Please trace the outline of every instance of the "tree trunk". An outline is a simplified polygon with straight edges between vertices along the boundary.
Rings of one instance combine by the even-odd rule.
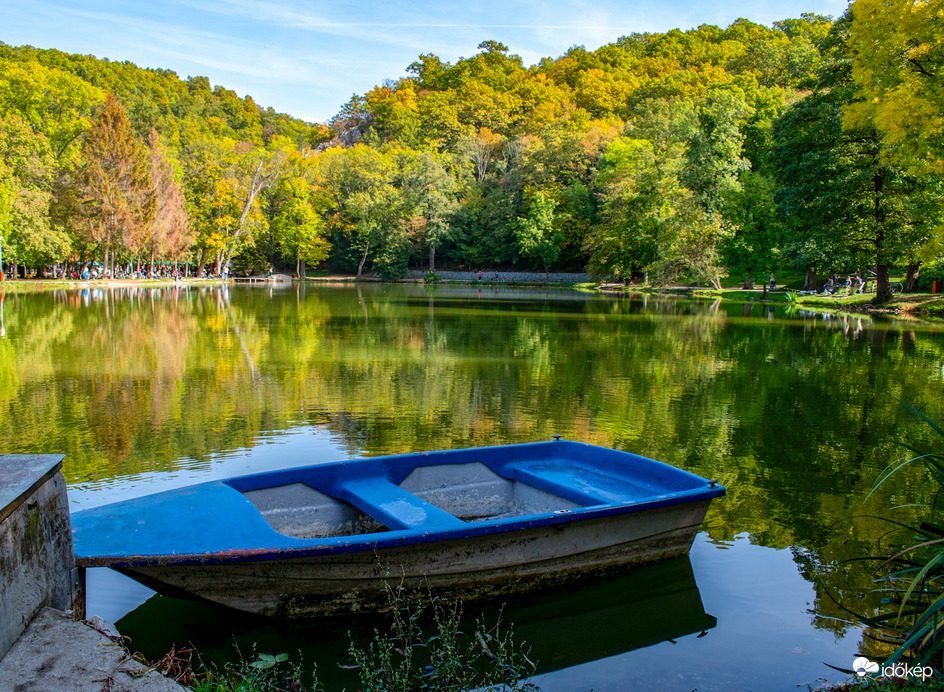
[[[920,276],[920,263],[918,262],[908,264],[904,288],[904,292],[915,292],[917,281]]]
[[[884,169],[879,169],[874,178],[873,203],[873,214],[876,225],[876,232],[874,242],[876,265],[876,296],[873,302],[884,303],[890,300],[892,296],[889,279],[889,267],[884,243],[886,211],[882,204],[884,183]]]
[[[742,290],[754,290],[754,281],[753,277],[749,276],[745,276],[742,286]]]
[[[429,249],[429,271],[431,272],[435,271],[435,245],[430,244]]]
[[[887,263],[876,264],[876,302],[887,302],[892,297],[889,278],[889,267]]]
[[[356,278],[360,279],[362,274],[362,270],[368,256],[370,242],[368,241],[365,247],[364,253],[359,263]]]
[[[306,260],[300,258],[298,264],[297,276],[303,281],[307,280],[306,279],[306,268],[307,270]]]
[[[205,266],[207,252],[207,248],[203,247],[201,251],[200,259],[198,264],[197,271],[197,278],[202,278]]]
[[[806,278],[804,284],[804,290],[809,291],[813,291],[817,290],[817,273],[815,268],[807,270]]]

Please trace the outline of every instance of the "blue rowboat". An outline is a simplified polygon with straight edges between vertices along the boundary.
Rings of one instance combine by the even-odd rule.
[[[433,593],[468,598],[505,594],[554,583],[579,573],[615,571],[687,554],[712,498],[725,494],[723,486],[639,455],[558,439],[547,442],[408,454],[320,464],[209,482],[78,512],[71,517],[77,562],[82,567],[110,566],[165,594],[189,594],[247,612],[286,617],[327,614],[377,608],[387,603],[382,588],[387,580]]]

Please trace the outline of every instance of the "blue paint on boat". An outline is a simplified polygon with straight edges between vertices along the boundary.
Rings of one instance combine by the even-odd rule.
[[[388,548],[511,533],[544,526],[553,526],[707,500],[724,495],[724,488],[701,477],[637,455],[577,442],[558,440],[547,442],[407,454],[319,464],[209,482],[78,512],[72,516],[75,552],[81,566],[131,567],[241,563],[382,550]],[[346,521],[374,522],[366,532],[300,538],[275,529],[279,508],[271,510],[268,520],[250,497],[269,488],[288,497],[308,493],[314,498],[310,507],[293,506],[286,510],[315,515],[320,511],[339,515]],[[464,482],[484,497],[496,488],[509,492],[525,491],[542,510],[523,514],[500,513],[480,517],[468,508],[464,519],[436,505],[438,494],[446,494],[461,506]],[[451,476],[464,479],[454,488],[424,487],[422,494],[400,486],[416,486],[414,472]],[[319,501],[328,509],[316,508]]]

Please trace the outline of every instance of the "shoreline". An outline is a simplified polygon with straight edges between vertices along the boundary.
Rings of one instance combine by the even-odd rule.
[[[643,293],[651,295],[686,295],[693,299],[719,298],[723,300],[738,302],[758,302],[769,304],[793,304],[802,308],[854,314],[887,315],[916,319],[931,318],[944,318],[944,294],[915,293],[894,295],[890,301],[881,305],[873,304],[869,295],[823,297],[819,295],[790,297],[795,292],[783,289],[765,292],[760,289],[747,290],[738,288],[717,289],[685,286],[655,287],[651,286],[626,286],[602,283],[591,286],[584,284],[528,284],[519,282],[461,281],[444,280],[431,285],[546,286],[593,291],[610,296],[626,296],[633,293]],[[225,280],[219,278],[205,279],[94,279],[88,280],[38,279],[19,279],[0,282],[0,293],[26,293],[60,289],[100,288],[183,287],[226,285],[248,282],[249,277],[229,278]],[[378,283],[378,278],[332,275],[321,277],[306,277],[305,283]],[[298,279],[283,283],[268,281],[263,277],[253,277],[256,285],[289,285],[300,283]],[[423,280],[401,280],[393,283],[423,284]],[[757,301],[757,296],[764,296],[763,300]]]

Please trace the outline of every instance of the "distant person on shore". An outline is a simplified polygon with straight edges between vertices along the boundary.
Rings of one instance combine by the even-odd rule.
[[[773,274],[771,274],[769,282],[769,289],[772,293],[775,289],[776,283],[775,278]]]
[[[482,279],[483,275],[481,269],[478,273],[478,281],[482,281]]]

